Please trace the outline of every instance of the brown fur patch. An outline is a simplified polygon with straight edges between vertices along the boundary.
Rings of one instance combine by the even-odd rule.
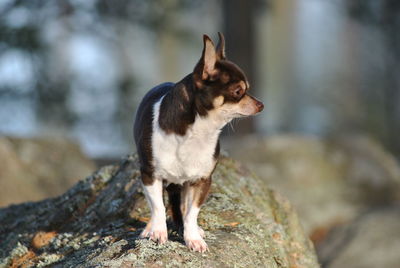
[[[187,87],[183,84],[182,84],[178,86],[177,89],[179,92],[183,100],[187,102],[190,100]]]
[[[147,185],[152,185],[154,183],[154,179],[150,176],[145,173],[142,173],[141,175],[141,179],[144,185],[149,186]]]
[[[190,187],[193,187],[195,192],[193,200],[198,207],[200,207],[204,202],[208,195],[210,189],[211,183],[211,177],[207,178],[203,178],[191,183],[190,182]]]
[[[227,72],[222,72],[220,79],[223,84],[227,84],[230,80],[230,76],[229,75]]]

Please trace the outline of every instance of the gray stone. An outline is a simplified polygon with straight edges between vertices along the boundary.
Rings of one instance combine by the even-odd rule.
[[[139,176],[136,156],[128,156],[120,164],[105,167],[77,184],[61,196],[33,203],[26,203],[6,208],[0,210],[0,267],[15,266],[32,267],[50,265],[54,267],[287,267],[302,267],[306,268],[319,267],[313,246],[301,228],[296,214],[287,200],[267,187],[265,183],[237,163],[227,158],[222,158],[214,174],[212,191],[199,216],[199,223],[204,228],[210,251],[203,254],[188,251],[181,237],[169,226],[169,241],[162,245],[138,237],[149,215],[146,203],[138,180]]]

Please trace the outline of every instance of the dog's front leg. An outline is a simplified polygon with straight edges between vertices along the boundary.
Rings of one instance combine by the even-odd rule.
[[[203,238],[204,234],[203,230],[198,226],[197,219],[199,211],[201,206],[204,202],[208,194],[210,188],[211,182],[211,178],[201,179],[195,182],[185,182],[182,193],[182,204],[181,208],[183,217],[184,231],[184,239],[186,244],[191,250],[201,252],[205,252],[208,248]]]
[[[146,174],[142,174],[142,180],[144,192],[148,203],[151,210],[151,218],[146,227],[139,236],[143,238],[147,237],[156,242],[162,244],[166,242],[168,238],[166,222],[166,216],[165,209],[163,201],[163,185],[162,180],[158,179],[149,179]]]

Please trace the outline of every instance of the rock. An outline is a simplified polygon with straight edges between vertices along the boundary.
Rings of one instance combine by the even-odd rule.
[[[377,143],[366,137],[354,136],[325,140],[319,138],[290,135],[285,136],[276,136],[260,139],[252,137],[241,140],[241,147],[227,144],[232,156],[243,161],[271,187],[288,197],[298,213],[307,234],[311,236],[316,245],[326,237],[330,230],[336,226],[350,222],[358,218],[360,214],[371,207],[389,205],[400,201],[400,170],[396,160]]]
[[[361,268],[374,268],[378,267],[393,268],[399,267],[400,257],[399,253],[400,245],[400,238],[399,234],[400,226],[400,207],[391,207],[383,209],[377,209],[364,213],[352,222],[334,229],[328,236],[319,246],[319,255],[324,268],[340,268],[344,267]]]
[[[18,203],[26,201],[33,201],[56,196],[64,192],[80,179],[90,174],[95,170],[95,166],[93,162],[83,155],[78,145],[68,140],[61,138],[35,138],[29,139],[5,137],[0,137],[0,207],[8,205],[12,203]]]
[[[41,267],[48,265],[55,267],[222,267],[319,267],[312,243],[304,234],[299,224],[297,216],[288,201],[280,195],[266,187],[265,183],[237,163],[227,158],[222,158],[214,174],[211,194],[200,213],[199,222],[205,231],[210,251],[203,254],[189,251],[184,244],[182,237],[169,225],[169,240],[164,246],[138,237],[148,218],[149,214],[138,178],[139,174],[136,156],[130,156],[118,164],[104,167],[77,184],[61,196],[33,203],[27,203],[0,209],[0,267],[10,266]]]

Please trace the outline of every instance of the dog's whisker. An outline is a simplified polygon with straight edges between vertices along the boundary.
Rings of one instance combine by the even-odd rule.
[[[229,121],[229,125],[233,133],[234,131],[235,133],[235,129],[233,123],[234,120],[233,119],[230,123]]]

